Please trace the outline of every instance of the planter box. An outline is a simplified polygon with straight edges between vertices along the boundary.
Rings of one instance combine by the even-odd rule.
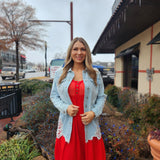
[[[153,157],[154,160],[160,160],[160,141],[159,141],[155,139],[151,139],[150,141],[150,137],[151,137],[149,134],[147,141],[148,139],[149,146],[150,144],[151,153]]]

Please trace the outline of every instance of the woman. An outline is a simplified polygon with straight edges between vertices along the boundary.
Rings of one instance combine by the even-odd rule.
[[[85,40],[77,37],[78,38],[73,39],[68,49],[66,60],[64,68],[59,69],[56,73],[54,79],[50,97],[52,101],[55,106],[60,112],[58,123],[57,134],[55,146],[55,160],[106,160],[105,149],[99,126],[98,117],[102,112],[103,107],[105,101],[104,88],[101,76],[98,70],[93,69],[92,65],[91,54],[89,47]]]

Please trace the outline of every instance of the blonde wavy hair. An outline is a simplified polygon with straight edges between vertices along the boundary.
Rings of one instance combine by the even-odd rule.
[[[71,52],[74,44],[78,41],[82,43],[85,47],[86,51],[86,57],[84,63],[84,67],[86,68],[89,75],[93,80],[96,86],[97,86],[97,77],[96,72],[93,68],[92,65],[92,61],[90,49],[87,43],[84,39],[80,37],[77,37],[73,39],[70,44],[68,48],[67,55],[65,61],[65,65],[63,69],[62,75],[60,76],[59,83],[59,85],[62,81],[67,75],[68,70],[73,67],[74,63],[74,62],[71,57]]]

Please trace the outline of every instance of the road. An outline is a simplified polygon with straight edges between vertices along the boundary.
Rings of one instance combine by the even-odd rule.
[[[35,72],[31,73],[26,73],[25,75],[25,79],[36,77],[44,77],[45,76],[45,72]],[[12,79],[6,78],[6,80],[2,80],[1,75],[0,77],[0,83],[10,82],[14,82],[16,80]]]
[[[109,84],[113,84],[114,82],[114,74],[109,74],[105,76],[103,76],[104,87],[105,85],[105,87]],[[25,79],[37,77],[45,77],[45,72],[34,72],[32,73],[26,73],[25,75]],[[0,74],[0,83],[12,82],[16,82],[15,81],[14,79],[9,79],[7,78],[6,80],[2,80],[2,79]]]

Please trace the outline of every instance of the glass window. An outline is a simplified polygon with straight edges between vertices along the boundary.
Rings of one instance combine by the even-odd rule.
[[[52,66],[62,66],[64,63],[64,59],[58,59],[56,60],[52,60],[50,64]]]

